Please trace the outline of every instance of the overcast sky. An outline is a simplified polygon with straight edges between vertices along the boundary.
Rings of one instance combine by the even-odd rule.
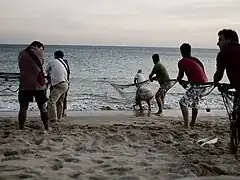
[[[0,43],[29,43],[33,40],[39,40],[46,44],[68,44],[91,45],[126,45],[149,46],[168,46],[177,47],[183,42],[189,42],[195,47],[199,47],[216,48],[217,35],[217,31],[223,28],[230,28],[234,29],[240,33],[240,0],[0,0]]]

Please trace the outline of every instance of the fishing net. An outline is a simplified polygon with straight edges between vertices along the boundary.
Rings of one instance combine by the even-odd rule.
[[[112,83],[111,84],[117,91],[121,96],[125,98],[130,98],[127,95],[126,91],[124,91],[125,89],[139,85],[143,86],[147,86],[151,81],[149,80],[145,80],[147,81],[144,81],[140,83],[124,85]],[[170,89],[178,82],[177,79],[171,79],[167,81],[166,82],[167,85],[165,86],[164,84],[164,91],[166,91],[166,92]]]
[[[226,108],[227,113],[229,117],[229,120],[232,121],[232,116],[233,110],[235,91],[234,91],[232,86],[229,84],[223,83],[219,83],[218,88],[218,89],[220,92],[222,96],[225,108]]]
[[[124,84],[119,84],[111,83],[111,85],[115,88],[119,90],[123,90],[127,88],[139,85],[146,85],[150,83],[150,80],[148,80],[138,83],[135,84],[135,83],[123,85]]]
[[[182,80],[180,81],[179,82],[179,83],[183,88],[187,90],[191,88],[191,87],[195,87],[201,90],[201,93],[200,98],[202,98],[210,94],[215,88],[216,87],[213,82],[199,83],[191,83],[187,81]]]
[[[18,91],[19,83],[18,84],[19,80],[19,75],[20,77],[19,73],[0,73],[0,96],[4,96],[12,94],[14,94]]]

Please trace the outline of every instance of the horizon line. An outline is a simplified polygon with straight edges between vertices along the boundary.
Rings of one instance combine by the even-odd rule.
[[[81,44],[44,44],[44,46],[77,46],[94,47],[127,47],[148,48],[170,48],[175,49],[180,47],[168,46],[151,46],[135,45],[97,45]],[[0,43],[0,45],[29,45],[26,43]],[[204,49],[215,50],[219,50],[216,48],[212,48],[196,47],[192,47],[192,49]]]

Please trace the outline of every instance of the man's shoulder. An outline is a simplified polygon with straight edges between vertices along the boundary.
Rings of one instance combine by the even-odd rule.
[[[64,59],[62,60],[67,64],[68,64],[68,60]]]
[[[31,58],[28,53],[24,50],[22,50],[19,52],[18,59],[19,63],[23,61],[27,60]]]
[[[27,51],[26,53],[25,49],[21,50],[19,53],[19,57],[26,56],[27,55]]]
[[[165,66],[160,62],[157,63],[157,65],[156,63],[154,67],[157,68],[161,68]]]
[[[51,59],[48,61],[48,65],[52,65],[57,63],[59,62],[55,59]]]
[[[178,63],[178,64],[182,64],[186,62],[186,58],[183,58],[179,60]]]
[[[225,50],[227,49],[223,49],[219,51],[217,55],[217,60],[219,60],[224,59],[225,55],[229,53]]]

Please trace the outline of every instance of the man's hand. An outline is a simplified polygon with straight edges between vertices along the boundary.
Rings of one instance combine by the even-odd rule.
[[[219,81],[220,77],[219,79],[219,73],[220,72],[216,71],[213,78],[214,80],[214,85],[217,85],[220,80]]]
[[[157,81],[158,80],[156,76],[149,79],[151,80],[149,81],[153,82],[154,80]]]
[[[188,82],[184,80],[179,80],[179,84],[185,89],[187,88],[188,84]]]

